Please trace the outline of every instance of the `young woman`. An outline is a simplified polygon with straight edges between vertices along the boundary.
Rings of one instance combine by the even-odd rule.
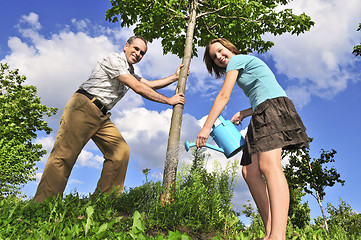
[[[217,78],[225,75],[223,86],[215,100],[207,119],[196,140],[197,147],[204,147],[206,142],[215,121],[229,101],[232,90],[236,82],[250,100],[251,108],[238,112],[230,119],[233,123],[237,124],[245,118],[252,115],[246,136],[241,163],[243,165],[242,173],[261,215],[265,227],[266,235],[263,239],[271,240],[285,240],[289,201],[289,192],[288,185],[281,166],[281,149],[307,148],[309,139],[306,133],[306,129],[292,102],[278,83],[273,73],[263,61],[253,56],[247,55],[242,55],[238,49],[226,39],[215,39],[210,42],[206,48],[204,55],[204,61],[210,74],[214,73]]]

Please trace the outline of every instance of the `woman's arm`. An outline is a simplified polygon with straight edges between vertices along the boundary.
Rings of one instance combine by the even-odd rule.
[[[230,98],[231,94],[232,91],[237,78],[239,70],[232,70],[227,73],[222,87],[214,102],[210,112],[204,125],[197,137],[196,143],[198,148],[201,147],[205,146],[207,140],[209,136],[212,126],[227,104]]]

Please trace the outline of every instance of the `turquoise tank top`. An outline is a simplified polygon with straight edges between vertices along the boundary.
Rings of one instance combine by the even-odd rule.
[[[227,66],[226,72],[233,70],[240,70],[237,79],[237,83],[244,92],[247,97],[249,97],[251,106],[254,111],[258,105],[268,99],[271,99],[279,97],[288,97],[283,89],[278,83],[273,73],[269,67],[260,59],[254,56],[248,55],[234,55],[230,60]]]

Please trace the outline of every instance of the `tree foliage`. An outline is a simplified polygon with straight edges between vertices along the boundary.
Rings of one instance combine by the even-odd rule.
[[[302,198],[305,194],[306,195],[303,189],[299,187],[295,189],[293,185],[289,187],[290,195],[290,202],[288,215],[290,220],[294,226],[296,226],[300,229],[302,229],[309,225],[311,219],[310,214],[310,210],[308,202],[302,202]]]
[[[361,56],[361,44],[360,44],[358,46],[357,44],[354,48],[353,53],[355,56]],[[359,23],[359,27],[358,27],[357,31],[360,31],[361,29],[361,23]]]
[[[289,0],[214,0],[200,0],[196,1],[172,0],[111,0],[112,6],[106,13],[106,20],[113,22],[121,21],[121,27],[125,27],[135,26],[134,33],[142,36],[151,41],[158,38],[162,39],[162,44],[164,53],[172,53],[183,58],[186,35],[186,31],[190,15],[190,8],[191,2],[196,2],[196,18],[193,42],[193,54],[196,56],[197,51],[195,46],[205,46],[212,38],[225,37],[241,49],[249,52],[256,51],[263,53],[269,50],[275,43],[268,41],[261,37],[266,33],[270,33],[274,35],[279,35],[288,32],[292,34],[299,34],[309,30],[314,24],[310,17],[303,13],[299,15],[293,14],[292,9],[286,9],[280,10],[279,6],[288,4]]]
[[[326,194],[325,188],[334,186],[337,182],[343,185],[345,181],[340,178],[340,175],[334,167],[329,168],[327,165],[335,161],[334,157],[337,152],[333,149],[329,151],[322,149],[319,158],[310,159],[309,148],[305,149],[300,149],[283,152],[283,158],[288,158],[289,162],[284,168],[285,175],[289,183],[290,189],[296,189],[301,188],[307,193],[312,195],[317,200],[321,210],[327,230],[327,225],[326,218],[322,204],[324,198]]]
[[[45,131],[48,135],[52,130],[43,119],[44,116],[50,116],[56,113],[56,109],[45,106],[40,103],[40,98],[36,96],[37,90],[35,86],[22,85],[26,79],[25,75],[20,77],[18,69],[12,71],[8,65],[1,63],[0,76],[0,196],[7,194],[16,193],[20,185],[24,184],[30,180],[34,180],[35,169],[34,166],[46,152],[42,148],[41,144],[35,144],[31,141],[37,137],[37,131]]]
[[[331,226],[341,226],[345,231],[351,235],[352,234],[360,236],[361,234],[361,227],[360,229],[361,221],[361,214],[356,212],[352,210],[351,206],[341,199],[339,200],[339,204],[336,208],[332,204],[328,203],[326,209],[330,216],[329,218],[329,222]]]
[[[333,149],[329,151],[321,149],[320,157],[311,159],[309,152],[309,149],[301,149],[299,150],[291,151],[286,154],[289,158],[289,164],[285,168],[285,173],[292,186],[298,186],[303,188],[305,192],[310,194],[317,199],[317,192],[320,199],[323,200],[326,194],[325,188],[334,186],[337,182],[343,185],[345,181],[340,179],[340,175],[334,167],[330,168],[326,165],[335,161],[334,157],[337,152]]]

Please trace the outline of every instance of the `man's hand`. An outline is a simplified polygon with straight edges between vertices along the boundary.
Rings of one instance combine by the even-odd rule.
[[[184,64],[180,64],[175,73],[165,78],[156,80],[149,81],[143,78],[139,81],[145,84],[153,89],[160,89],[165,87],[179,80],[179,76],[181,69],[182,67],[183,69]],[[190,70],[189,69],[188,72],[188,76],[190,72]]]
[[[184,64],[181,64],[177,69],[175,75],[175,76],[178,81],[180,73],[181,69],[184,67]],[[190,69],[188,69],[188,71],[187,75],[191,74],[190,73]]]
[[[185,102],[185,98],[183,93],[178,93],[173,96],[174,97],[169,98],[168,104],[173,106],[177,104],[183,104],[184,106]]]

